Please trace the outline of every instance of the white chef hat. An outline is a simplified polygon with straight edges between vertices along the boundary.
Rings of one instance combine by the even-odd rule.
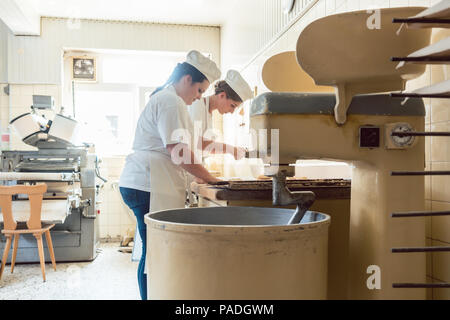
[[[227,73],[225,80],[228,85],[235,91],[242,100],[243,102],[249,99],[253,98],[253,93],[250,87],[246,81],[243,78],[238,71],[233,70],[229,70]]]
[[[215,62],[210,59],[206,57],[196,50],[192,50],[187,54],[186,63],[187,63],[193,66],[201,72],[208,80],[211,84],[215,81],[221,77],[221,73]]]

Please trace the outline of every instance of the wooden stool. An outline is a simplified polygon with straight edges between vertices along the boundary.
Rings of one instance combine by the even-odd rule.
[[[40,184],[32,186],[17,185],[15,186],[0,186],[0,207],[3,215],[4,229],[1,231],[7,239],[3,255],[0,271],[0,279],[1,279],[8,256],[11,245],[12,239],[14,237],[13,249],[11,263],[11,274],[14,268],[20,234],[31,233],[37,240],[41,269],[44,281],[46,280],[45,275],[45,264],[43,243],[42,236],[45,233],[46,240],[54,270],[56,271],[56,265],[50,231],[54,224],[42,226],[41,221],[41,211],[43,195],[47,190],[47,184]],[[30,216],[24,227],[20,228],[14,218],[12,212],[12,195],[17,194],[27,194],[30,202]]]

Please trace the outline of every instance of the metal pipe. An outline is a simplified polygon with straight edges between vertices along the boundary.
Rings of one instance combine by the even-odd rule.
[[[410,171],[392,171],[391,174],[391,176],[423,176],[446,175],[450,175],[450,171],[414,171],[416,172]]]
[[[450,132],[394,132],[390,135],[393,136],[403,137],[412,136],[450,136]]]
[[[435,23],[446,24],[450,24],[450,19],[427,18],[395,18],[391,21],[394,23]]]
[[[391,251],[393,253],[405,253],[424,252],[450,252],[450,246],[437,246],[433,247],[424,247],[396,248],[392,248]]]
[[[391,57],[391,61],[395,62],[396,61],[415,62],[450,62],[450,56],[443,56],[439,57]]]
[[[450,215],[450,211],[442,211],[438,212],[412,212],[396,213],[392,213],[391,216],[393,218],[412,217],[418,217],[437,216],[445,216]]]
[[[9,136],[9,140],[7,146],[7,150],[11,150],[12,146],[12,132],[10,123],[13,118],[12,117],[12,103],[11,88],[11,84],[8,84],[8,118],[7,133]]]
[[[450,98],[450,96],[447,94],[426,94],[408,93],[391,93],[390,95],[391,97],[408,98],[406,97],[413,98]]]
[[[76,118],[75,105],[75,82],[76,81],[72,80],[72,105],[73,117]]]
[[[450,288],[450,283],[395,283],[391,286],[394,288]]]

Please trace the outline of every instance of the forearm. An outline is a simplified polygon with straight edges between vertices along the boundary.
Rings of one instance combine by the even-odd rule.
[[[196,177],[201,179],[207,182],[211,182],[218,180],[212,176],[203,166],[196,158],[194,153],[185,145],[184,146],[179,144],[167,145],[167,148],[171,155],[172,161],[188,172]],[[173,150],[178,145],[182,147],[177,150]]]

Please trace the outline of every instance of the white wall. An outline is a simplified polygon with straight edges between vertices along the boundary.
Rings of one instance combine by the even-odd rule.
[[[10,31],[9,30],[5,24],[0,20],[0,83],[4,83],[7,82],[7,67],[8,69],[7,60],[7,36]]]
[[[121,198],[117,184],[125,162],[125,157],[109,157],[102,159],[100,170],[101,175],[109,181],[104,184],[101,194],[101,198],[102,202],[98,208],[100,211],[99,219],[100,227],[100,238],[111,238],[116,239],[127,235],[134,234],[136,223],[133,212],[125,205]]]
[[[291,12],[287,14],[283,13],[283,0],[247,0],[241,1],[235,9],[235,14],[227,20],[222,29],[222,65],[223,69],[234,68],[240,70],[247,65],[254,56],[261,51],[295,21],[299,18],[304,11],[319,0],[297,0]]]
[[[55,18],[42,18],[42,29],[41,36],[15,36],[8,32],[8,82],[21,84],[30,83],[61,84],[62,79],[61,70],[63,48],[102,49],[141,50],[170,51],[188,51],[193,48],[206,52],[211,52],[215,61],[220,64],[220,28],[213,27],[154,24],[148,23],[112,22],[92,20],[75,20]]]

